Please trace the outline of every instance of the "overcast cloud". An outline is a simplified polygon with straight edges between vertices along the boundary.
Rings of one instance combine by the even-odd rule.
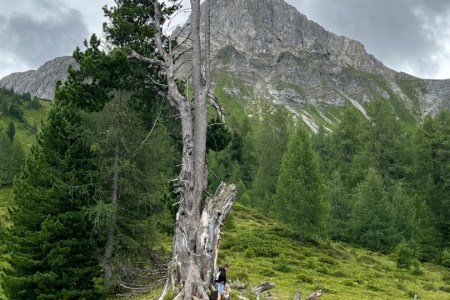
[[[301,12],[328,30],[360,41],[366,46],[366,50],[391,68],[425,78],[450,78],[450,0],[286,0]],[[114,0],[0,0],[0,78],[12,72],[34,69],[47,60],[63,55],[70,55],[77,45],[82,45],[83,40],[89,37],[91,33],[101,33],[101,25],[104,19],[101,7],[105,4],[112,5]],[[187,13],[181,13],[180,17],[186,17]],[[183,0],[187,4],[189,0]]]
[[[101,8],[105,2],[114,2],[110,0],[105,1],[95,0],[17,0],[13,1],[7,0],[0,0],[0,78],[12,72],[23,71],[30,69],[35,69],[46,61],[62,55],[71,55],[76,46],[81,46],[84,40],[90,36],[92,32],[100,33],[103,20],[103,13]]]
[[[287,2],[295,6],[304,14],[328,30],[340,35],[344,35],[362,42],[369,53],[373,54],[385,64],[394,69],[422,77],[431,78],[450,78],[450,0],[288,0]]]

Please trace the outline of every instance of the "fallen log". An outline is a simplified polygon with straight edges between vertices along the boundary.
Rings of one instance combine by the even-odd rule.
[[[317,291],[307,297],[305,300],[315,300],[322,296],[322,291],[320,290]]]
[[[320,290],[317,291],[308,296],[305,300],[315,300],[322,296],[322,291]],[[298,291],[295,296],[294,299],[295,300],[301,300],[302,294],[302,292],[300,291]]]
[[[263,292],[274,288],[275,287],[275,283],[271,282],[263,282],[252,288],[252,292],[257,295],[258,295]]]

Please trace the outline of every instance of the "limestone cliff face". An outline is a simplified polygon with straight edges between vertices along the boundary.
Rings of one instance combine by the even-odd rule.
[[[261,53],[277,56],[284,51],[296,52],[303,51],[324,56],[340,66],[349,66],[369,72],[373,71],[391,73],[393,72],[387,68],[378,60],[366,52],[364,46],[359,42],[342,36],[338,36],[326,30],[302,14],[294,7],[281,0],[211,0],[212,40],[216,49],[228,44],[244,53],[255,55]]]
[[[216,87],[245,104],[246,110],[251,114],[259,113],[263,104],[271,103],[285,106],[309,125],[313,130],[317,130],[319,124],[324,124],[330,128],[340,122],[339,108],[345,105],[354,105],[366,116],[365,109],[370,102],[376,99],[384,99],[392,104],[400,118],[410,122],[419,122],[424,115],[437,113],[440,109],[450,109],[450,80],[425,80],[391,70],[366,51],[360,42],[330,33],[282,0],[211,0],[211,33]]]
[[[65,80],[67,77],[67,70],[70,65],[76,66],[75,60],[69,56],[65,56],[56,58],[47,62],[36,70],[32,70],[24,72],[14,73],[0,79],[0,86],[5,88],[12,89],[17,93],[21,94],[26,93],[30,93],[32,97],[37,97],[42,99],[53,100],[54,94],[55,84],[57,80]]]

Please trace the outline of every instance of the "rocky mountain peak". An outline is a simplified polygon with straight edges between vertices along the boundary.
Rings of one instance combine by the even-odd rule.
[[[16,92],[21,94],[24,93],[30,93],[31,96],[43,99],[52,100],[54,95],[55,84],[57,80],[65,80],[68,75],[67,70],[70,65],[75,66],[77,65],[73,57],[67,56],[62,56],[46,62],[36,70],[31,70],[24,72],[13,73],[1,79],[0,80],[0,86],[8,89],[12,89]]]
[[[231,45],[240,52],[257,54],[262,53],[277,57],[281,52],[288,51],[295,53],[301,51],[322,55],[342,67],[350,66],[365,71],[389,75],[394,73],[373,56],[367,53],[363,45],[359,42],[343,36],[338,36],[328,31],[299,12],[296,8],[281,0],[211,0],[211,23],[213,46],[218,49],[224,45]]]

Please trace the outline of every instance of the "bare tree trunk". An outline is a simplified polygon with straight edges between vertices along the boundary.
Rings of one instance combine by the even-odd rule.
[[[161,15],[159,1],[154,0],[154,25],[158,31],[155,38],[159,54],[163,57],[163,61],[144,57],[133,51],[129,57],[148,63],[156,64],[164,69],[167,80],[169,102],[178,110],[181,122],[183,147],[181,171],[178,177],[178,190],[180,194],[179,208],[177,213],[173,243],[173,254],[169,269],[169,281],[166,285],[164,292],[170,287],[179,292],[175,299],[208,299],[206,291],[213,278],[215,272],[220,238],[220,230],[232,207],[236,194],[236,190],[234,185],[221,184],[213,197],[204,199],[203,194],[207,187],[207,170],[205,160],[206,152],[207,112],[207,100],[211,85],[210,60],[210,37],[209,0],[205,0],[205,44],[202,52],[200,32],[200,21],[201,17],[200,0],[191,0],[190,35],[192,43],[192,84],[194,95],[193,105],[188,98],[182,95],[178,89],[175,77],[175,63],[170,49],[167,53],[162,40],[160,26]]]

